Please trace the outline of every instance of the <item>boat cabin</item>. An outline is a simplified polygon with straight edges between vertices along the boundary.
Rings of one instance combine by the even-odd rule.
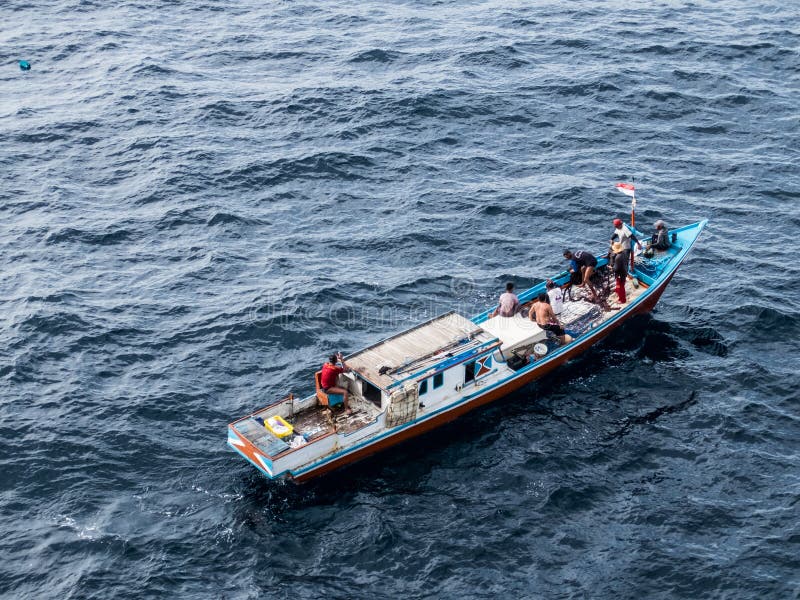
[[[449,312],[382,341],[346,358],[357,392],[383,410],[387,410],[387,426],[393,426],[414,418],[418,409],[433,406],[460,391],[465,386],[473,384],[492,371],[493,351],[501,346],[501,340],[466,318],[454,312]]]

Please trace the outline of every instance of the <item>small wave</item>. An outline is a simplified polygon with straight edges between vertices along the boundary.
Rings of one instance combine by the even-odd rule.
[[[712,125],[710,126],[689,126],[687,129],[692,132],[697,133],[711,135],[725,134],[729,130],[723,125]]]
[[[26,302],[62,303],[65,303],[73,301],[77,301],[81,299],[81,296],[73,292],[63,291],[65,292],[60,292],[49,294],[45,296],[30,296],[26,298]]]
[[[672,73],[675,77],[681,80],[688,81],[701,81],[713,78],[716,76],[706,71],[687,71],[676,69]]]
[[[281,159],[268,163],[252,164],[220,176],[218,182],[228,187],[239,188],[266,187],[297,180],[333,178],[346,181],[354,181],[365,177],[364,171],[374,166],[372,159],[363,155],[340,152],[323,152],[299,158]]]
[[[728,353],[728,347],[720,333],[711,327],[706,327],[698,329],[690,341],[695,347],[702,351],[716,356],[725,357]]]
[[[701,50],[699,45],[685,43],[681,42],[672,46],[668,46],[661,44],[655,44],[633,49],[632,52],[639,54],[655,54],[659,56],[670,56],[678,54],[683,54],[690,55],[698,53]]]
[[[161,64],[140,64],[130,70],[134,74],[132,75],[143,77],[159,77],[175,75],[178,72]]]
[[[742,106],[750,103],[753,99],[751,96],[743,94],[730,94],[714,99],[714,104],[726,107],[733,107]]]
[[[542,510],[552,510],[562,514],[568,514],[573,515],[579,512],[590,510],[595,504],[605,493],[601,487],[597,486],[585,486],[578,489],[573,487],[565,486],[559,486],[549,494],[546,502]]]
[[[544,88],[560,96],[590,97],[610,92],[616,93],[621,91],[619,87],[607,81],[600,80],[592,82],[568,85],[551,85]]]
[[[511,114],[509,115],[501,115],[497,117],[491,118],[489,122],[500,125],[515,124],[531,124],[532,118],[522,114]],[[537,125],[533,125],[536,127]]]
[[[222,212],[216,212],[207,222],[208,226],[222,225],[226,224],[247,225],[261,225],[266,224],[262,221],[254,218],[247,218],[230,213]]]
[[[583,50],[590,49],[593,45],[592,41],[578,38],[558,38],[550,41],[548,45],[555,47]]]
[[[54,312],[56,313],[42,314],[38,313],[26,318],[18,324],[19,331],[23,332],[42,333],[48,336],[53,336],[72,333],[81,331],[85,331],[94,327],[91,323],[82,317],[76,314],[68,312]]]
[[[209,122],[228,123],[241,122],[241,120],[251,114],[250,111],[244,109],[240,106],[230,101],[220,101],[200,107],[200,120]]]
[[[81,44],[68,44],[60,48],[59,49],[58,53],[53,56],[52,61],[61,61],[71,57],[76,54],[80,53],[84,51],[84,46]]]
[[[32,143],[52,143],[57,141],[61,141],[69,139],[69,136],[65,135],[65,134],[49,131],[47,132],[23,133],[17,135],[15,139],[19,144]]]
[[[518,51],[512,46],[502,46],[504,47],[487,50],[472,52],[464,54],[458,59],[459,64],[481,66],[487,66],[505,69],[516,69],[530,65],[529,61],[520,56]]]
[[[139,234],[135,234],[127,230],[122,229],[106,232],[90,232],[68,227],[48,235],[44,241],[48,244],[56,244],[75,241],[91,245],[104,246],[117,244],[135,239]]]
[[[385,63],[393,63],[404,55],[400,52],[378,49],[370,49],[372,50],[364,51],[359,53],[349,60],[350,63],[364,63],[368,62]]]
[[[749,315],[753,318],[748,324],[748,330],[753,339],[773,339],[774,331],[780,331],[782,336],[790,336],[797,337],[800,333],[800,317],[797,313],[790,314],[770,307],[766,307],[749,304],[741,307],[737,312],[745,315]]]
[[[671,101],[679,102],[683,104],[688,104],[692,99],[690,97],[675,91],[663,91],[649,90],[643,95],[647,98],[659,102],[673,102]]]
[[[486,205],[479,209],[481,214],[488,216],[495,216],[503,214],[506,212],[506,208],[502,206],[495,205]]]
[[[158,230],[173,230],[185,226],[191,226],[200,224],[205,222],[205,218],[198,213],[205,212],[203,209],[197,208],[186,210],[182,210],[174,209],[167,212],[155,223],[154,227]]]

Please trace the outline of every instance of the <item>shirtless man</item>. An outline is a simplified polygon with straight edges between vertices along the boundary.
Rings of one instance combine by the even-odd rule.
[[[563,345],[573,340],[561,326],[549,303],[549,299],[547,293],[540,293],[536,301],[532,306],[529,313],[529,319],[536,322],[542,329],[553,332],[557,336],[559,341]]]

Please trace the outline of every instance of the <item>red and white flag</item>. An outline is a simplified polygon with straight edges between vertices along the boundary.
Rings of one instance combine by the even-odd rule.
[[[633,184],[623,183],[617,183],[615,187],[620,191],[628,196],[635,197],[635,188]]]

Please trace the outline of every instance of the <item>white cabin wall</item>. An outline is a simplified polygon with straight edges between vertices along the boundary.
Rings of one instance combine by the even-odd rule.
[[[433,376],[427,378],[428,384],[428,390],[426,394],[420,396],[420,402],[424,403],[426,407],[440,403],[446,400],[451,400],[461,393],[456,390],[456,385],[460,387],[463,383],[464,377],[464,364],[459,364],[447,369],[443,374],[444,376],[443,384],[440,388],[433,389]]]

